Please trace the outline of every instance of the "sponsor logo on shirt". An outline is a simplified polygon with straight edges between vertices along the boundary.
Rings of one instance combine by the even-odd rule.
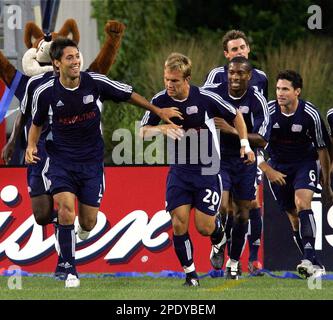
[[[297,124],[293,124],[291,128],[291,131],[294,132],[301,132],[302,130],[302,125]]]
[[[68,125],[74,124],[79,122],[86,121],[92,119],[96,117],[96,113],[92,111],[83,114],[71,116],[71,117],[60,118],[59,121],[61,124]]]
[[[240,106],[239,109],[240,112],[244,114],[250,113],[249,112],[249,107],[247,106]]]
[[[273,128],[277,128],[276,129],[280,128],[279,124],[277,123],[276,122],[273,126]]]
[[[190,106],[186,108],[186,113],[189,115],[193,114],[198,113],[198,107],[196,106]]]
[[[84,104],[88,104],[94,101],[94,99],[93,95],[89,94],[91,95],[88,95],[83,97],[83,102]]]

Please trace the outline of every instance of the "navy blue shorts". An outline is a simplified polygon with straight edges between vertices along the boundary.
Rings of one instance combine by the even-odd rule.
[[[295,208],[295,190],[300,189],[308,189],[320,194],[320,190],[317,186],[319,182],[319,166],[316,161],[308,161],[300,163],[287,164],[277,163],[270,161],[269,164],[276,170],[287,175],[286,180],[286,186],[280,186],[276,184],[270,184],[271,189],[274,196],[277,201],[279,206],[282,211],[287,211]]]
[[[223,190],[228,191],[233,195],[233,199],[242,200],[254,200],[256,192],[256,185],[257,165],[256,161],[254,164],[248,165],[243,162],[244,160],[239,157],[229,157],[223,156],[221,160],[221,173],[223,186]]]
[[[193,207],[209,215],[214,216],[218,211],[220,204],[220,198],[222,191],[221,179],[220,175],[201,175],[201,171],[189,171],[177,168],[170,168],[167,178],[166,193],[166,210],[170,212],[179,206],[189,204]]]
[[[30,197],[34,197],[39,196],[45,194],[49,194],[50,183],[48,179],[45,175],[48,169],[49,163],[46,152],[38,149],[38,156],[42,159],[35,164],[28,165],[27,170],[27,176],[28,190]]]
[[[76,195],[79,201],[84,204],[94,207],[100,207],[100,203],[105,190],[104,175],[104,168],[103,163],[93,164],[61,164],[57,162],[53,162],[51,158],[49,168],[46,174],[47,177],[50,181],[50,191],[52,195],[63,192],[70,192]]]

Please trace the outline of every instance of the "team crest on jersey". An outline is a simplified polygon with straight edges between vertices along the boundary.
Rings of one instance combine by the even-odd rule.
[[[91,95],[88,95],[83,97],[83,102],[84,104],[88,104],[94,101],[94,99],[93,95],[89,94]]]
[[[189,115],[193,114],[198,113],[198,107],[196,106],[190,106],[186,108],[186,113]]]
[[[247,106],[240,106],[239,109],[240,112],[244,114],[250,113],[249,112],[249,107]]]
[[[297,124],[293,124],[291,128],[291,131],[294,132],[301,132],[302,130],[302,125]]]

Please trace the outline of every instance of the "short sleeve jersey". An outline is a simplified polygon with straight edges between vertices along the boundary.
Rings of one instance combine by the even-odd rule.
[[[328,135],[327,130],[318,110],[314,105],[309,102],[300,99],[295,113],[291,114],[286,114],[282,113],[281,109],[276,100],[268,102],[272,123],[271,135],[267,149],[267,150],[272,161],[282,163],[294,163],[309,160],[315,160],[318,158],[317,149],[327,147],[325,140]]]
[[[47,145],[47,153],[55,160],[63,162],[76,163],[94,163],[97,161],[103,161],[104,145],[101,133],[100,122],[101,124],[101,107],[104,100],[112,100],[116,102],[126,101],[130,99],[133,90],[131,86],[112,80],[103,75],[90,72],[81,72],[80,77],[80,83],[78,87],[73,89],[65,88],[60,82],[59,77],[51,78],[36,89],[33,95],[32,107],[33,123],[37,126],[41,126],[46,121],[50,124],[52,136]]]

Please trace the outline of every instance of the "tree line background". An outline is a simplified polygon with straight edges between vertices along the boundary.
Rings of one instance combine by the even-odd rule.
[[[231,29],[243,30],[249,38],[251,50],[250,58],[254,66],[266,72],[269,80],[269,99],[275,99],[275,78],[279,70],[289,68],[297,71],[303,76],[304,86],[301,96],[317,105],[325,119],[327,109],[333,106],[333,60],[332,56],[333,42],[333,20],[329,17],[333,9],[333,1],[323,0],[255,0],[250,2],[245,0],[128,0],[92,0],[94,16],[98,20],[99,37],[102,43],[104,35],[104,26],[107,20],[114,19],[121,21],[127,26],[116,61],[112,67],[109,76],[113,79],[131,84],[137,92],[150,99],[158,92],[164,89],[163,82],[163,67],[166,57],[172,52],[177,51],[189,56],[193,62],[192,84],[202,85],[208,72],[213,68],[226,63],[223,52],[221,40],[225,32]],[[140,121],[144,112],[130,105],[118,105],[108,101],[103,108],[103,122],[106,150],[106,163],[112,164],[111,152],[118,142],[112,141],[112,134],[116,128],[128,128],[134,133],[135,121]],[[309,5],[319,5],[322,11],[322,29],[309,30],[307,21],[311,15],[308,11]]]

